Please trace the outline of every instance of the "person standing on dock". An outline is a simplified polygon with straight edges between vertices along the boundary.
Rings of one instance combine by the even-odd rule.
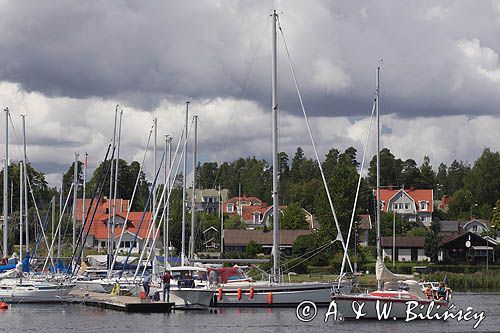
[[[151,275],[147,275],[146,277],[145,275],[143,282],[143,286],[145,293],[146,299],[149,295],[150,289],[151,278]]]
[[[169,302],[169,297],[170,285],[171,275],[169,271],[167,269],[162,277],[163,287],[163,301],[165,302]]]

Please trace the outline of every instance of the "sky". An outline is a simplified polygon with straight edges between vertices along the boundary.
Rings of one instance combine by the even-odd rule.
[[[271,160],[271,11],[277,9],[284,38],[278,33],[279,149],[292,156],[297,146],[303,147],[308,157],[314,156],[290,70],[289,58],[293,65],[320,157],[333,147],[343,150],[351,145],[357,148],[360,161],[368,131],[375,87],[375,69],[380,65],[382,144],[402,159],[414,158],[419,164],[427,154],[435,168],[442,162],[449,164],[455,159],[473,163],[485,147],[500,151],[500,68],[499,64],[500,36],[496,30],[500,22],[500,1],[207,1],[0,1],[0,106],[9,108],[14,128],[9,131],[11,161],[20,160],[21,115],[26,114],[27,155],[35,167],[46,173],[50,185],[57,185],[77,151],[82,156],[88,152],[89,172],[102,160],[112,137],[116,104],[123,111],[120,155],[123,159],[141,161],[154,117],[158,118],[158,160],[163,149],[165,135],[173,136],[174,149],[183,127],[186,103],[189,99],[190,117],[198,114],[198,156],[200,161],[231,161],[243,155]],[[151,145],[144,165],[149,176],[154,171]],[[5,143],[5,115],[0,115],[0,144]],[[367,149],[368,159],[375,153],[372,134]],[[286,55],[284,39],[291,58]]]

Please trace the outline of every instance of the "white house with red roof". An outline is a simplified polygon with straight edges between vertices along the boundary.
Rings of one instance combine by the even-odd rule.
[[[421,223],[428,227],[432,221],[432,215],[434,206],[433,201],[433,189],[380,189],[380,193],[382,209],[383,212],[395,212],[405,218],[409,221]]]
[[[130,212],[127,219],[127,213],[129,200],[117,199],[116,203],[115,222],[114,234],[112,236],[115,248],[119,246],[121,252],[127,252],[133,242],[136,232],[137,236],[136,243],[131,253],[139,253],[145,245],[151,246],[153,238],[152,232],[148,238],[148,232],[152,222],[152,212]],[[90,223],[90,218],[94,210],[90,210],[90,216],[86,220],[85,230],[89,230],[86,245],[88,247],[97,249],[99,251],[105,251],[107,247],[108,228],[108,224],[112,219],[112,215],[109,211],[110,202],[105,198],[98,202],[95,215],[92,223]],[[82,223],[82,199],[77,199],[77,221]],[[159,239],[159,235],[157,235],[156,248],[161,248],[162,244]],[[124,227],[125,231],[120,244],[117,243]],[[87,209],[85,212],[87,215],[90,200],[86,200],[85,205]],[[95,203],[92,208],[95,208]]]

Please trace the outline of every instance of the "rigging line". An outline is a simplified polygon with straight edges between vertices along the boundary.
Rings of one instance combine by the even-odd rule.
[[[184,153],[187,153],[186,148],[189,137],[190,132],[193,126],[193,121],[191,125],[186,134],[186,138],[183,139],[184,130],[179,138],[176,149],[174,153],[174,160],[172,165],[176,163],[175,157],[180,156],[177,162],[177,166],[174,173],[177,175]],[[143,258],[147,247],[144,246],[140,256],[133,280],[134,282],[139,272],[140,264]],[[167,201],[170,201],[170,196],[175,185],[173,181],[170,185],[169,190],[167,197]],[[156,221],[160,208],[159,206],[154,213],[152,220],[154,222]],[[154,238],[151,246],[151,250],[148,254],[148,259],[151,255],[151,253],[155,246],[156,242],[156,238]],[[152,223],[148,229],[148,234],[145,240],[149,241],[151,231],[154,223]],[[165,186],[162,191],[160,202],[163,201],[167,187]],[[170,178],[172,174],[173,168],[170,168],[167,178]],[[183,149],[179,155],[179,150],[182,140],[183,142]],[[147,265],[145,265],[140,277],[143,277],[146,269]],[[161,220],[158,226],[158,231],[161,226]],[[164,208],[162,215],[167,211]]]
[[[294,258],[292,258],[288,260],[283,262],[283,265],[289,263],[307,256],[314,252],[315,252],[321,249],[321,251],[326,247],[334,243],[331,241],[327,242],[329,243],[323,244],[323,245],[308,252],[304,254]]]
[[[328,186],[319,157],[312,132],[309,123],[308,117],[305,109],[300,91],[291,58],[283,31],[280,23],[280,19],[278,17],[278,26],[282,37],[290,68],[296,89],[298,97],[302,111],[311,141],[312,145],[319,168],[327,196],[334,219],[337,230],[337,235],[336,240],[339,240],[341,243],[344,251],[347,251],[347,247],[344,241],[331,196]],[[352,267],[349,257],[348,262],[352,272]]]
[[[285,273],[291,271],[291,270],[299,265],[315,256],[323,251],[324,249],[319,250],[318,248],[318,251],[317,251],[306,258],[302,260],[285,270],[282,272]],[[326,248],[334,243],[334,241],[332,241],[328,244],[324,244],[326,245]]]
[[[359,175],[357,187],[353,207],[349,229],[346,243],[348,246],[350,239],[352,232],[354,220],[356,214],[356,210],[360,188],[362,179],[364,166],[366,159],[366,154],[371,133],[376,105],[376,100],[374,100],[369,124],[368,128],[368,132],[366,137],[364,147],[362,161],[359,167]],[[349,253],[345,250],[343,258],[341,269],[340,276],[343,276],[344,271],[345,267],[345,262]],[[341,282],[339,278],[339,287]]]
[[[111,267],[111,270],[113,270],[118,256],[120,245],[122,241],[124,233],[126,229],[126,224],[128,220],[135,197],[136,193],[143,169],[146,157],[149,147],[153,131],[154,125],[152,125],[150,129],[148,138],[146,146],[137,176],[135,184],[132,195],[130,201],[128,205],[127,213],[125,219],[124,225],[117,244],[118,244],[117,248],[116,248]]]
[[[221,141],[216,152],[220,152],[227,142],[227,136],[229,128],[240,100],[245,99],[247,94],[250,83],[250,74],[254,66],[255,62],[264,40],[266,36],[266,32],[271,21],[269,15],[266,15],[266,19],[257,47],[250,64],[245,74],[243,82],[243,91],[239,98],[236,100],[230,115],[229,120],[226,125]],[[218,179],[219,173],[219,167],[212,187],[215,188]]]

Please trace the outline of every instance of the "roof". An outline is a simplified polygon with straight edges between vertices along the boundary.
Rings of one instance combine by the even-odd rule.
[[[389,207],[387,204],[396,194],[402,191],[408,195],[416,204],[416,212],[433,212],[433,189],[380,189],[380,195],[382,202],[386,203],[383,207],[383,211],[387,212]],[[426,210],[421,210],[419,204],[417,204],[421,201],[426,201],[428,204]]]
[[[107,239],[108,231],[106,223],[110,217],[110,214],[105,213],[95,217],[93,222],[90,228],[89,235],[90,235],[97,239]],[[134,235],[136,234],[143,214],[143,212],[130,212],[128,218],[126,226],[126,231]],[[144,215],[144,219],[138,233],[138,237],[142,239],[147,238],[148,232],[151,224],[152,216],[152,212],[146,212]],[[122,231],[123,226],[119,225],[115,225],[114,233],[114,237],[119,237]],[[125,212],[120,212],[115,215],[125,219],[127,213]],[[89,222],[84,229],[88,230]],[[159,239],[159,233],[156,238]],[[150,239],[154,237],[151,234]]]
[[[244,196],[240,197],[234,197],[229,199],[224,202],[224,204],[228,203],[232,203],[237,204],[240,202],[249,202],[253,205],[258,205],[265,204],[262,200],[256,197],[252,196],[248,197],[247,196]]]
[[[409,236],[399,236],[395,238],[395,243],[396,247],[401,248],[424,248],[425,242],[425,237]],[[392,248],[393,244],[393,237],[381,237],[381,247],[386,248]]]
[[[100,202],[94,201],[91,209],[89,214],[92,214],[94,209],[96,209],[96,216],[103,214],[107,212],[110,205],[110,200],[104,198],[99,201]],[[125,199],[116,199],[116,212],[127,212],[129,205],[129,200]],[[82,218],[83,198],[78,198],[76,204],[76,216],[78,221],[82,222]],[[88,197],[85,201],[85,213],[89,212],[89,207],[92,200]]]
[[[224,244],[227,246],[246,246],[252,239],[256,242],[261,245],[268,245],[272,246],[273,242],[273,231],[264,232],[263,230],[255,230],[233,229],[225,229],[224,232]],[[292,245],[295,240],[300,236],[312,234],[314,232],[311,230],[280,230],[280,245]]]
[[[462,231],[463,225],[467,222],[463,221],[439,221],[441,229],[441,232],[458,232]]]
[[[466,233],[456,236],[443,239],[440,246],[447,249],[462,249],[466,247],[466,243],[469,239],[472,246],[480,246],[485,245],[488,243],[491,245],[496,245],[495,243],[484,238],[472,232],[466,232]]]

